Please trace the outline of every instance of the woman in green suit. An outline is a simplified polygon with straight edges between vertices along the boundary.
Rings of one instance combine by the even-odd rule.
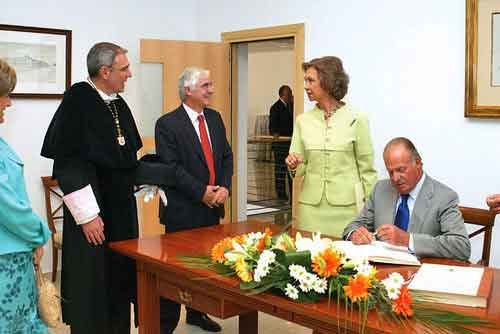
[[[370,193],[378,177],[373,165],[373,151],[367,117],[342,101],[347,92],[349,79],[343,68],[342,62],[338,57],[328,56],[303,63],[305,90],[310,101],[316,101],[316,106],[311,110],[298,116],[295,123],[290,152],[285,161],[292,174],[296,176],[304,176],[299,198],[298,222],[295,227],[302,229],[334,236],[341,237],[343,229],[356,215],[363,201]]]

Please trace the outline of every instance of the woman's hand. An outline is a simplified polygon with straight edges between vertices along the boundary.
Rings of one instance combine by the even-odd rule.
[[[44,250],[43,251],[43,246],[39,246],[33,250],[33,264],[35,268],[38,268],[40,266],[41,260],[43,256]]]
[[[302,163],[303,162],[303,158],[299,155],[295,153],[290,153],[285,160],[285,162],[287,165],[289,169],[294,170],[298,167],[298,165]]]

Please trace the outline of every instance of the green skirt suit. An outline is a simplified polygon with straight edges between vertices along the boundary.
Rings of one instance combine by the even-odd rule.
[[[367,198],[371,191],[377,179],[377,173],[373,166],[373,149],[371,141],[368,120],[365,115],[354,110],[347,104],[337,110],[330,118],[328,122],[324,119],[324,112],[316,106],[308,112],[302,114],[297,117],[289,153],[295,153],[301,155],[305,161],[299,165],[295,172],[295,177],[303,176],[298,203],[298,219],[295,227],[301,229],[337,237],[341,237],[344,227],[357,215],[355,183],[361,184],[362,197]]]

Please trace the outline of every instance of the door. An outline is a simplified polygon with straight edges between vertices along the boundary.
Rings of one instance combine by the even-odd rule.
[[[225,125],[228,142],[232,144],[231,128],[230,85],[230,48],[228,43],[200,42],[165,40],[144,39],[140,40],[140,59],[142,63],[159,63],[163,65],[163,114],[177,108],[181,102],[178,95],[177,80],[185,67],[194,66],[210,70],[212,79],[214,83],[214,93],[211,106],[221,114]],[[157,195],[152,202],[145,203],[139,200],[139,213],[142,236],[164,234],[164,226],[159,224],[158,209],[159,199]],[[228,200],[225,205],[226,213],[223,223],[231,222],[231,210],[230,206],[231,200]],[[154,150],[154,138],[143,138],[144,142],[149,145],[143,149],[147,151]],[[233,175],[233,185],[235,180]]]

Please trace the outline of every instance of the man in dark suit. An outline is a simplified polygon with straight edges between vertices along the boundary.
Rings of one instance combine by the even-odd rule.
[[[270,134],[274,136],[276,140],[278,140],[280,136],[291,137],[293,132],[293,96],[291,88],[286,85],[284,85],[279,88],[279,99],[270,107],[269,130]],[[279,199],[287,199],[285,181],[288,180],[290,192],[290,202],[291,204],[292,184],[292,178],[288,175],[286,165],[284,161],[288,154],[290,146],[290,140],[286,141],[273,141],[272,145],[272,149],[274,157],[275,175],[275,185],[276,193]]]
[[[155,131],[156,151],[161,161],[172,169],[174,177],[174,185],[165,189],[169,205],[160,209],[160,222],[166,226],[167,233],[218,224],[224,212],[224,204],[228,198],[233,170],[233,157],[231,148],[226,138],[225,126],[219,113],[212,109],[207,108],[213,93],[213,84],[208,70],[187,67],[179,78],[178,87],[182,105],[175,110],[164,115],[157,121]],[[180,304],[163,298],[160,301],[160,334],[172,333],[176,327],[180,316]],[[220,326],[205,314],[186,307],[186,322],[208,331],[217,332],[221,330]]]

